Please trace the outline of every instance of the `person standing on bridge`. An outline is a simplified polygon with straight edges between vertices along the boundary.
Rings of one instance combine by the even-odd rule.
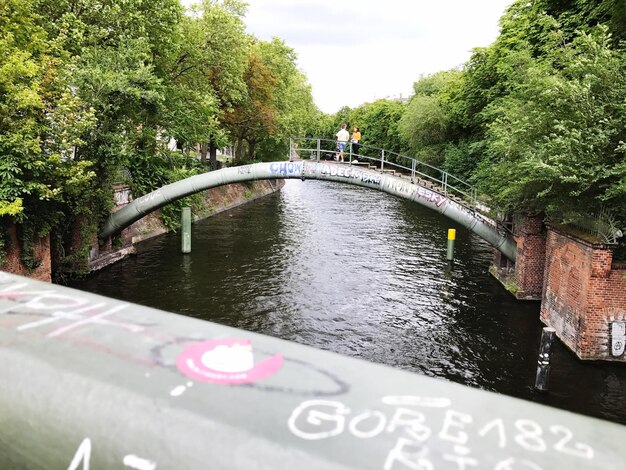
[[[354,127],[354,130],[351,136],[351,145],[352,153],[354,156],[358,156],[358,154],[360,147],[360,143],[362,138],[361,135],[360,130],[358,127]]]
[[[348,141],[350,137],[349,133],[346,129],[347,125],[342,123],[341,128],[336,135],[337,149],[338,153],[337,160],[344,162],[344,152]]]

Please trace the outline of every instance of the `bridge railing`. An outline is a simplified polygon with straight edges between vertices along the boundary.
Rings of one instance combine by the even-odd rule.
[[[424,182],[428,185],[434,186],[446,196],[454,196],[462,199],[473,207],[477,206],[477,192],[475,187],[468,183],[441,169],[412,157],[373,146],[360,145],[357,152],[349,143],[344,153],[345,162],[354,165],[367,164],[382,172],[397,173],[410,178],[414,182]],[[329,139],[295,137],[290,139],[289,159],[295,158],[318,161],[334,161],[338,153],[335,140]]]

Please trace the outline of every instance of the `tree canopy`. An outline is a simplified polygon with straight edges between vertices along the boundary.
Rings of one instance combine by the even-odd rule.
[[[245,32],[246,4],[237,0],[204,0],[187,13],[177,0],[2,0],[0,10],[0,224],[18,223],[31,242],[35,235],[52,234],[58,253],[62,253],[73,223],[78,218],[91,227],[91,237],[112,206],[112,185],[130,176],[136,196],[181,174],[179,170],[189,166],[184,152],[195,154],[199,150],[203,161],[209,150],[236,144],[243,133],[245,149],[242,159],[258,158],[260,153],[287,151],[284,136],[299,133],[316,110],[305,75],[297,68],[295,52],[280,41],[260,41]],[[182,152],[172,152],[168,147],[174,138]],[[171,162],[163,168],[163,157]]]

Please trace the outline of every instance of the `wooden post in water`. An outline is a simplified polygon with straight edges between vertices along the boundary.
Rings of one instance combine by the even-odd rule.
[[[548,391],[548,387],[550,366],[550,361],[552,344],[555,336],[555,329],[551,327],[544,327],[542,331],[536,376],[535,385],[535,389],[543,392]]]
[[[456,235],[456,230],[454,229],[449,229],[448,232],[447,256],[448,263],[452,263],[454,258],[454,246]]]
[[[182,209],[181,220],[181,249],[182,253],[191,253],[191,207],[185,207]]]

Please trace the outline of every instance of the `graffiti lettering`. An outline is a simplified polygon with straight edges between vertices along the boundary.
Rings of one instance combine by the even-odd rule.
[[[403,467],[413,469],[434,469],[430,456],[439,454],[443,460],[453,462],[458,469],[487,468],[487,462],[481,462],[479,456],[472,455],[472,445],[478,442],[493,449],[499,449],[504,453],[513,446],[519,450],[542,454],[550,450],[576,458],[590,460],[594,458],[593,447],[583,443],[573,443],[573,431],[561,425],[553,425],[548,428],[549,433],[545,433],[540,423],[527,419],[518,419],[507,424],[500,418],[484,423],[468,413],[449,408],[451,401],[446,398],[410,396],[391,396],[382,398],[382,404],[395,407],[388,411],[366,409],[355,413],[341,402],[326,400],[311,400],[303,402],[292,411],[287,424],[293,434],[305,440],[323,440],[342,436],[363,439],[373,439],[379,436],[398,434],[383,463],[383,469],[390,469]],[[511,468],[506,464],[515,460],[503,453],[495,464],[497,468]],[[521,460],[527,468],[540,469],[533,461]],[[497,445],[493,447],[491,432],[496,432]],[[437,446],[436,452],[429,450],[428,445]],[[416,406],[422,410],[407,408],[401,405]],[[511,438],[507,440],[507,432]]]
[[[43,318],[17,326],[16,331],[23,331],[49,325],[64,320],[71,322],[52,331],[47,336],[52,337],[59,336],[67,332],[88,324],[117,327],[133,332],[143,331],[145,327],[133,323],[117,322],[105,318],[128,307],[128,304],[122,304],[112,305],[108,301],[92,302],[86,298],[76,295],[61,294],[54,290],[26,290],[27,285],[23,283],[12,283],[0,290],[0,299],[7,299],[15,301],[17,305],[12,305],[0,312],[1,313],[15,312],[19,308],[21,314],[38,316]]]
[[[413,194],[417,189],[417,185],[413,184],[398,179],[394,179],[388,178],[386,184],[387,190],[407,195]]]
[[[275,163],[270,163],[269,168],[270,172],[273,173],[287,175],[298,175],[302,173],[303,166],[303,162],[283,162],[279,163],[273,162]]]
[[[68,470],[78,470],[82,461],[82,470],[90,470],[92,447],[91,439],[87,437],[81,443],[75,453],[69,465]],[[158,467],[156,463],[147,459],[131,454],[130,454],[123,457],[122,462],[125,467],[132,468],[138,470],[154,470]]]
[[[241,166],[237,167],[237,171],[239,175],[250,174],[251,174],[251,166],[249,165],[244,165],[246,166]]]
[[[82,466],[83,470],[89,470],[90,466],[91,450],[91,441],[89,438],[85,438],[81,443],[78,448],[67,470],[77,470],[81,462],[83,462]]]
[[[359,170],[351,167],[346,167],[334,165],[322,165],[320,173],[323,175],[336,176],[349,179],[358,180],[365,183],[380,184],[382,180],[382,176],[376,173]]]
[[[442,206],[446,201],[445,197],[437,193],[422,187],[419,187],[417,191],[417,197],[422,198],[428,201],[434,203],[438,207]]]
[[[157,190],[143,196],[137,199],[137,203],[141,203],[153,201],[156,198],[161,196],[161,191],[162,190],[158,189]]]

